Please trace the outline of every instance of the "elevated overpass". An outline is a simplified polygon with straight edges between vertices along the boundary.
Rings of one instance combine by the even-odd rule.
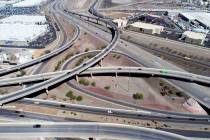
[[[2,105],[10,102],[15,101],[21,98],[34,94],[34,93],[43,92],[43,91],[58,85],[64,82],[74,76],[77,75],[90,67],[94,65],[102,59],[107,55],[109,54],[109,53],[116,45],[120,36],[119,32],[115,24],[110,21],[99,17],[95,18],[96,17],[90,17],[82,15],[79,15],[80,17],[85,19],[85,20],[89,21],[89,19],[96,20],[94,21],[98,24],[101,24],[97,21],[103,22],[106,26],[107,27],[108,26],[111,28],[112,36],[113,34],[112,39],[109,45],[98,54],[86,62],[75,68],[70,72],[65,73],[53,78],[48,80],[32,86],[7,95],[2,97],[0,97],[0,105]],[[61,7],[61,3],[55,3],[54,9],[61,15],[67,18],[68,18],[69,14],[72,15],[75,15],[75,13],[67,12],[65,13],[63,13],[63,9]],[[92,9],[92,13],[96,15],[97,17],[97,11],[94,11],[94,9]],[[77,35],[79,31],[77,29]],[[67,13],[68,13],[68,15],[66,14]]]
[[[81,77],[88,76],[117,76],[115,77],[120,76],[141,77],[157,77],[162,78],[179,80],[187,82],[199,84],[207,86],[210,86],[210,77],[208,77],[191,73],[185,72],[176,71],[164,69],[151,68],[141,67],[126,67],[121,66],[116,67],[98,67],[90,68],[83,72],[76,75]],[[20,85],[35,82],[44,81],[61,75],[64,74],[72,72],[72,70],[63,70],[65,71],[52,72],[34,75],[19,77],[5,79],[1,79],[0,83],[0,87],[1,86]]]

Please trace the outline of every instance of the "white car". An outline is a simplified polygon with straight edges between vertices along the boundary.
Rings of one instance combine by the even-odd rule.
[[[185,56],[184,58],[188,60],[191,60],[191,58]]]
[[[33,103],[38,105],[40,102],[38,101],[36,101]]]
[[[108,110],[108,114],[112,114],[113,112],[110,110]]]

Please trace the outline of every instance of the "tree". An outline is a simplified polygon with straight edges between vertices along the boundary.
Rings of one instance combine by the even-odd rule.
[[[104,46],[101,46],[101,50],[102,49],[106,48],[106,45],[102,45]]]
[[[72,92],[71,90],[66,93],[67,98],[68,96],[70,100],[75,100],[76,98],[76,96],[74,96],[73,91]]]
[[[95,81],[90,84],[94,87],[96,86],[96,82]]]
[[[77,96],[76,100],[78,101],[82,101],[83,99],[83,97],[81,96]]]
[[[58,71],[56,70],[60,69],[62,62],[63,61],[58,61],[58,62],[55,67],[54,70],[54,71]]]
[[[105,86],[104,89],[109,90],[110,90],[111,87],[109,86]]]
[[[45,50],[44,53],[47,54],[52,52],[49,50]]]
[[[135,93],[137,94],[133,94],[133,98],[136,100],[143,100],[144,98],[143,94],[141,93]]]
[[[16,77],[21,77],[25,75],[27,73],[23,70],[20,70],[20,73],[16,75],[18,76]]]
[[[183,96],[182,92],[176,92],[176,94],[178,97],[182,97]]]
[[[88,52],[89,50],[89,48],[87,48],[86,47],[85,52]]]
[[[79,80],[79,83],[85,86],[89,86],[90,82],[89,84],[89,81],[83,78]]]
[[[67,60],[71,57],[75,55],[73,53],[69,53],[65,56],[64,60]]]
[[[118,59],[122,56],[119,55],[115,58]]]

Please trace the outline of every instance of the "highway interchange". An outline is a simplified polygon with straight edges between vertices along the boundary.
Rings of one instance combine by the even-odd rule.
[[[146,67],[100,67],[90,68],[99,62],[115,48],[120,41],[120,34],[116,26],[110,20],[105,18],[95,10],[97,3],[97,1],[91,6],[90,11],[95,17],[77,14],[69,11],[65,11],[62,7],[62,1],[54,1],[49,5],[52,5],[52,11],[68,19],[72,19],[68,17],[76,16],[74,20],[69,22],[76,28],[74,37],[67,43],[63,42],[59,48],[50,53],[26,63],[6,69],[0,70],[0,75],[3,76],[37,64],[40,64],[60,54],[71,47],[78,39],[80,34],[80,28],[77,23],[82,17],[82,21],[88,22],[90,20],[96,24],[111,28],[112,37],[108,37],[110,36],[109,32],[100,31],[104,34],[108,34],[105,40],[109,40],[109,45],[104,49],[100,51],[96,51],[96,55],[92,58],[71,70],[64,70],[59,72],[47,73],[8,79],[2,77],[0,84],[2,86],[6,86],[20,84],[31,83],[39,81],[40,83],[29,86],[10,94],[0,97],[0,104],[2,105],[19,100],[18,103],[31,104],[56,108],[67,109],[94,114],[110,115],[106,113],[110,110],[114,111],[112,115],[119,117],[125,117],[139,119],[159,120],[172,122],[200,124],[208,124],[209,120],[209,116],[199,116],[186,114],[172,113],[168,113],[159,111],[153,112],[147,109],[143,111],[139,110],[136,111],[112,109],[108,108],[102,108],[74,105],[57,102],[49,102],[41,100],[23,98],[37,93],[41,93],[54,88],[62,83],[63,83],[76,76],[91,76],[89,75],[98,76],[102,75],[113,76],[127,76],[131,74],[141,77],[142,75],[166,78],[179,80],[206,85],[210,84],[209,77],[188,73],[170,66],[170,65],[163,62],[173,70],[160,68],[156,62],[149,63],[149,61],[141,60],[141,64],[144,63]],[[10,134],[15,134],[12,136],[20,136],[24,133],[26,135],[37,135],[38,133],[44,136],[48,136],[47,133],[52,132],[51,136],[65,135],[68,136],[76,136],[81,135],[85,137],[99,137],[103,134],[107,138],[138,139],[140,138],[145,139],[187,139],[187,138],[173,134],[155,130],[112,124],[84,123],[69,123],[64,125],[63,123],[57,123],[47,124],[41,123],[41,128],[37,129],[33,128],[34,124],[16,124],[0,125],[0,137],[4,137]],[[188,94],[210,108],[208,100],[204,100],[203,95],[196,96],[192,93],[199,93],[198,89],[202,91],[202,87],[196,84],[186,84],[173,80],[168,80],[173,84],[187,91]],[[131,52],[125,47],[119,47],[116,49],[125,53],[136,60],[140,59],[135,57],[135,53]],[[66,35],[64,35],[64,40],[66,40]],[[116,131],[117,126],[120,131]],[[92,28],[97,28],[97,25]],[[79,54],[77,57],[84,54]],[[64,29],[60,29],[64,32]],[[189,88],[190,85],[193,88]],[[6,127],[8,129],[2,129]],[[154,135],[150,135],[151,132]],[[204,96],[206,96],[205,92]],[[150,67],[152,68],[145,68]]]

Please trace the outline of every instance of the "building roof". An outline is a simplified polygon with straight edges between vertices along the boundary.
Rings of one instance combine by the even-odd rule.
[[[37,16],[33,15],[34,16],[26,15],[12,15],[14,16],[10,16],[0,20],[0,23],[6,23],[13,24],[17,23],[26,24],[34,24],[39,22],[44,23],[48,21],[46,19],[45,16],[41,16],[35,15]]]
[[[188,37],[188,38],[197,39],[204,40],[206,38],[206,34],[193,32],[191,31],[186,31],[182,34],[184,35]]]
[[[14,7],[29,7],[41,5],[43,3],[47,1],[48,0],[23,0],[23,1],[13,4]]]
[[[201,22],[207,26],[210,27],[210,13],[204,12],[182,12],[181,14],[190,20],[195,20],[195,19]]]
[[[150,29],[158,29],[156,28],[161,29],[165,28],[164,27],[159,25],[150,24],[141,22],[134,22],[136,23],[131,24],[131,26],[139,28]]]
[[[19,1],[21,0],[9,0],[11,1],[5,0],[0,0],[0,5],[13,4]]]
[[[127,22],[127,20],[125,19],[114,19],[113,22]]]
[[[33,39],[38,37],[39,35],[44,33],[48,30],[48,26],[46,25],[31,25],[15,24],[0,24],[0,40],[5,41],[29,41],[33,40]]]

